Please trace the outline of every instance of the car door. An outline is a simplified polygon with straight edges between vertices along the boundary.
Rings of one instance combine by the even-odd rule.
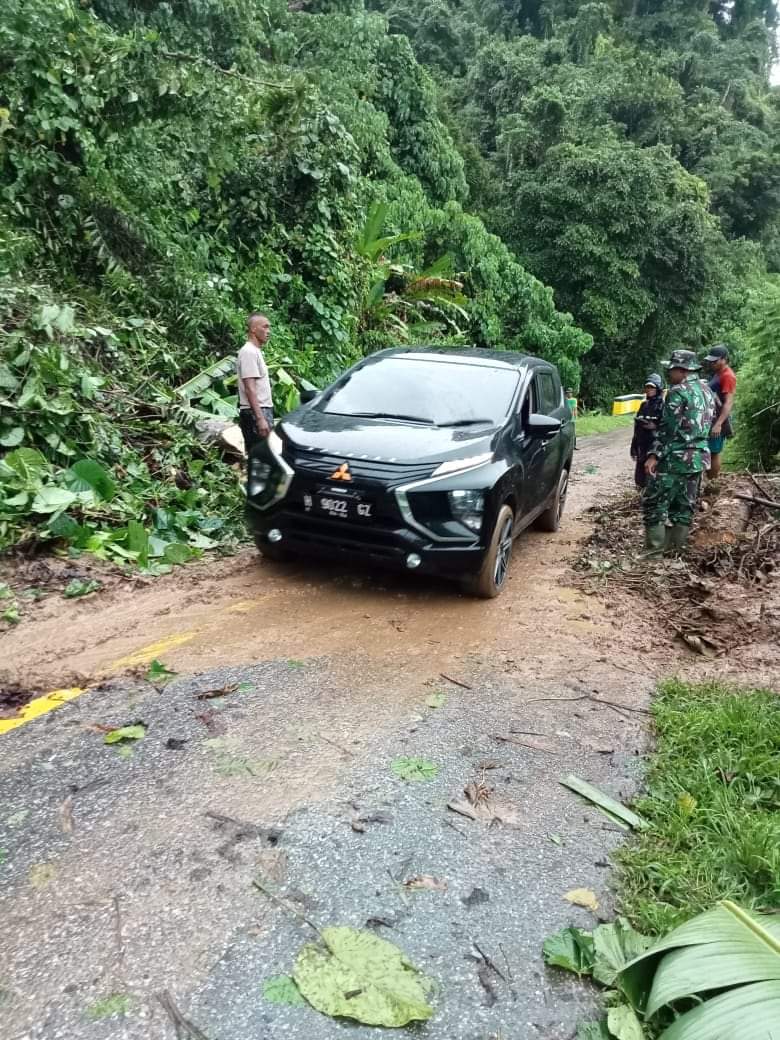
[[[539,412],[539,388],[532,375],[521,397],[512,434],[512,448],[514,467],[514,479],[515,495],[519,506],[517,520],[519,526],[533,518],[534,513],[538,512],[539,494],[538,490],[544,479],[546,449],[543,441],[528,434],[528,415]]]
[[[564,456],[567,439],[563,426],[568,426],[570,419],[557,371],[550,367],[538,370],[535,374],[535,380],[539,389],[539,411],[544,415],[559,419],[561,423],[561,430],[544,441],[545,451],[543,486],[543,493],[547,498],[557,487],[560,472],[565,460]]]
[[[524,440],[525,467],[526,472],[522,497],[524,515],[533,517],[545,507],[556,488],[562,463],[563,439],[559,431],[545,438],[531,437],[526,430]],[[531,412],[564,420],[567,411],[557,374],[551,366],[541,366],[534,369],[528,393],[527,402]],[[521,420],[527,421],[528,407],[522,409]]]

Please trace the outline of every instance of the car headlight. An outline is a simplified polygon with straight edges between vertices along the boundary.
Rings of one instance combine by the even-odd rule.
[[[484,509],[484,493],[480,490],[472,490],[458,489],[448,492],[448,497],[452,516],[471,530],[478,533],[481,528]]]
[[[263,494],[266,490],[271,473],[271,465],[261,458],[253,457],[250,459],[248,481],[248,495],[251,497]]]
[[[486,453],[468,458],[456,459],[441,463],[435,470],[432,476],[440,476],[474,468],[492,461],[493,457],[493,452],[486,452]]]

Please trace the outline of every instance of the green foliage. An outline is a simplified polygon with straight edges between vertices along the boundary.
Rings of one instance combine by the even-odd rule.
[[[438,89],[404,37],[389,34],[385,20],[354,3],[322,3],[309,10],[291,10],[280,0],[193,1],[184,8],[125,0],[7,0],[0,25],[0,66],[4,69],[0,134],[0,547],[52,541],[158,573],[233,538],[239,527],[240,490],[234,471],[196,437],[199,420],[235,416],[234,352],[244,333],[246,313],[266,309],[274,330],[267,351],[278,413],[296,406],[298,385],[327,381],[367,350],[416,338],[533,349],[560,363],[572,379],[591,340],[555,309],[551,293],[531,277],[500,241],[461,208],[468,194],[462,156],[441,114]]]
[[[425,781],[434,779],[438,775],[439,766],[425,759],[414,757],[401,756],[393,760],[391,764],[391,771],[400,778],[409,781]]]
[[[735,418],[736,437],[733,457],[743,465],[756,470],[774,469],[780,460],[780,287],[773,285],[763,301],[762,312],[750,330],[745,344],[739,376],[737,407]]]
[[[738,691],[717,685],[693,685],[671,682],[664,684],[654,705],[658,742],[648,776],[648,794],[637,806],[649,826],[620,854],[622,902],[627,913],[642,930],[658,935],[727,897],[751,909],[777,906],[780,895],[780,705],[774,693]]]
[[[589,403],[604,405],[612,395],[634,388],[676,344],[700,347],[744,328],[746,297],[766,265],[778,270],[780,233],[780,95],[769,83],[770,58],[775,52],[776,13],[770,4],[684,6],[665,0],[620,4],[525,1],[510,5],[500,0],[422,0],[372,0],[372,5],[387,14],[392,29],[408,34],[420,59],[431,64],[439,80],[444,114],[465,159],[473,206],[531,272],[552,286],[560,303],[595,339],[595,348],[585,357],[582,390]]]
[[[99,1021],[116,1016],[124,1016],[132,1009],[132,1000],[128,995],[119,993],[101,999],[90,1005],[86,1010],[86,1017],[91,1021]]]

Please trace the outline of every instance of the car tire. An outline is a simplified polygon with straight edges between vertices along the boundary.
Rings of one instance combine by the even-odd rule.
[[[569,470],[564,468],[561,472],[555,494],[550,506],[541,514],[536,522],[537,528],[546,532],[555,533],[559,529],[565,505],[568,488],[569,476]]]
[[[270,543],[257,533],[254,537],[256,547],[263,557],[272,561],[281,563],[290,561],[293,555],[290,550],[278,544]]]
[[[514,533],[514,513],[510,506],[504,504],[498,513],[489,545],[480,571],[466,583],[466,589],[469,594],[484,599],[494,598],[499,595],[505,585],[512,553]]]

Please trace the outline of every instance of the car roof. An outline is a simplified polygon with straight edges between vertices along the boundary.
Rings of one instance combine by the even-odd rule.
[[[454,348],[446,348],[430,346],[411,346],[400,348],[390,348],[370,356],[376,359],[383,358],[405,357],[432,362],[443,362],[518,370],[531,366],[554,367],[551,363],[534,356],[517,352],[493,350],[472,347]]]

